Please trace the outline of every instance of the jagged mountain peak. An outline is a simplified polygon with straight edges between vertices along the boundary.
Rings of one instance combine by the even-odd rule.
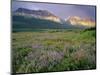
[[[90,18],[82,18],[78,16],[69,16],[65,21],[71,24],[72,25],[77,25],[89,27],[95,27],[95,21]]]

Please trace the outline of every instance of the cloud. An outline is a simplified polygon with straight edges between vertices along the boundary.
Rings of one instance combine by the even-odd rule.
[[[20,7],[31,9],[36,9],[36,10],[40,9],[47,10],[52,13],[56,15],[57,16],[58,16],[63,19],[67,18],[69,16],[75,16],[86,17],[89,18],[87,17],[94,19],[95,21],[95,16],[96,12],[95,9],[97,9],[93,6],[83,5],[75,5],[65,4],[67,5],[63,4],[54,4],[48,3],[50,4],[46,3],[41,3],[27,2],[23,2],[13,1],[12,4],[12,10],[15,10]]]

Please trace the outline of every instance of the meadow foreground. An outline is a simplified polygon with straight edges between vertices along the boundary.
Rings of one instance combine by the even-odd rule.
[[[12,56],[13,62],[13,72],[16,73],[27,73],[46,72],[63,71],[79,70],[94,69],[96,68],[96,37],[95,30],[85,30],[87,31],[81,30],[50,30],[48,29],[44,31],[40,31],[24,32],[13,32],[12,35],[12,52],[13,58]]]

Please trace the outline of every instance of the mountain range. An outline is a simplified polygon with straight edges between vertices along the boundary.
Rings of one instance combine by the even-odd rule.
[[[18,8],[18,9],[14,11],[12,15],[13,25],[14,28],[84,28],[91,27],[95,27],[95,21],[94,21],[91,19],[82,18],[78,16],[70,16],[64,20],[60,18],[52,13],[46,10],[32,10],[24,8]]]
[[[25,16],[37,18],[42,19],[50,20],[56,22],[60,22],[60,18],[56,16],[50,12],[46,10],[32,10],[24,8],[19,8],[13,13],[16,15]]]

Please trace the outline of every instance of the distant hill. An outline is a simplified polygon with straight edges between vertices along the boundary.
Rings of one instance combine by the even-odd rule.
[[[29,18],[25,16],[23,16],[15,15],[17,16],[13,15],[12,18],[13,25],[13,29],[19,29],[23,28],[27,29],[25,28],[38,29],[70,29],[75,28],[73,26],[59,23],[55,22],[49,20],[39,19],[32,17]]]

